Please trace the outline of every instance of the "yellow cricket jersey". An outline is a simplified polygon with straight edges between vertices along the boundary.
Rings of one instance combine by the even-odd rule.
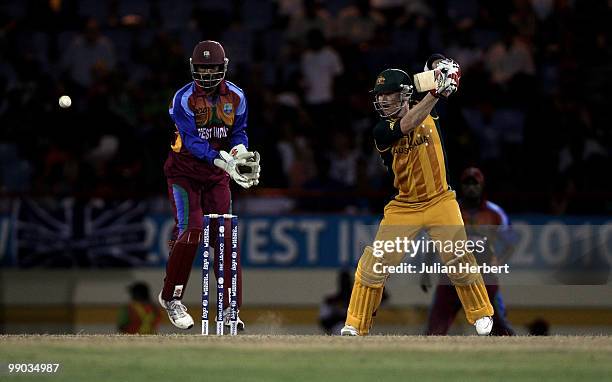
[[[442,194],[450,189],[447,177],[445,154],[437,117],[429,115],[420,125],[405,135],[401,132],[399,119],[381,120],[374,129],[375,144],[385,164],[394,173],[394,186],[399,192],[395,199],[402,202],[411,203],[426,202]]]

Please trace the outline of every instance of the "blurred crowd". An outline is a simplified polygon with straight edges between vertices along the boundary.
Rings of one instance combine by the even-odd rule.
[[[555,213],[611,213],[612,182],[606,169],[610,159],[612,138],[606,113],[612,76],[610,32],[611,1],[531,0],[498,1],[470,0],[329,0],[242,0],[222,1],[200,0],[30,0],[0,3],[0,193],[72,196],[75,195],[164,195],[165,189],[162,168],[174,129],[166,111],[175,91],[190,80],[188,59],[196,42],[212,38],[222,43],[230,60],[228,79],[244,89],[248,99],[250,146],[262,153],[262,187],[282,188],[317,197],[292,204],[294,209],[356,210],[364,212],[379,208],[373,196],[390,192],[390,182],[373,146],[371,132],[376,120],[369,93],[377,73],[386,67],[398,67],[414,73],[421,71],[429,54],[439,51],[461,63],[463,75],[459,92],[438,105],[453,186],[464,166],[479,165],[486,174],[488,194],[504,203],[507,210]],[[72,96],[73,107],[60,110],[57,102],[62,93]]]

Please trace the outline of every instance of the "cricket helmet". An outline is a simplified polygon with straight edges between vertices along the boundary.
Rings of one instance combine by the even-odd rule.
[[[445,60],[446,58],[444,55],[437,53],[430,55],[426,62],[424,66],[424,71],[432,70],[434,69],[433,65],[435,61],[441,60]]]
[[[225,77],[229,60],[225,55],[224,47],[218,42],[210,40],[206,40],[198,43],[194,48],[190,61],[190,67],[193,79],[198,86],[208,89],[213,88],[220,84]],[[219,68],[215,72],[203,73],[197,70],[202,67],[207,68]]]
[[[398,69],[386,69],[377,76],[375,87],[370,91],[374,96],[373,106],[380,116],[384,118],[391,117],[399,112],[402,108],[405,102],[409,102],[414,90],[412,79],[405,71]],[[388,94],[390,93],[399,93],[400,96],[399,101],[380,101],[378,96],[382,94]]]

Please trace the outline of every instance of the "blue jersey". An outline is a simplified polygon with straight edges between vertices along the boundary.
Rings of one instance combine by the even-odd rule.
[[[182,154],[177,157],[186,160],[191,157],[211,163],[219,156],[219,150],[229,151],[233,147],[239,144],[243,144],[248,148],[248,138],[246,133],[248,110],[246,98],[242,89],[225,79],[219,85],[218,92],[212,97],[207,96],[202,89],[193,82],[188,83],[175,93],[169,111],[170,116],[176,127],[176,134],[172,149],[175,153]]]

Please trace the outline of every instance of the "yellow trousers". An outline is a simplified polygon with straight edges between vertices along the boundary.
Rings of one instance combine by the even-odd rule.
[[[420,230],[426,230],[431,241],[450,242],[456,243],[467,239],[460,210],[453,191],[449,191],[425,203],[404,203],[393,199],[385,208],[384,216],[376,236],[376,242],[387,241],[395,241],[397,237],[413,239]],[[394,266],[402,262],[405,252],[384,252],[384,256],[376,252],[376,246],[366,248],[359,262],[355,277],[355,282],[347,314],[346,324],[355,327],[361,335],[368,334],[373,321],[373,315],[380,303],[383,288],[389,273],[379,272],[386,266]],[[473,323],[481,317],[494,315],[493,308],[489,300],[481,274],[475,273],[453,273],[448,276],[454,284],[464,309],[468,322]],[[456,263],[467,263],[477,265],[472,253],[468,252],[459,257],[453,252],[447,252],[443,249],[438,251],[443,264]],[[382,266],[374,267],[380,262]]]

